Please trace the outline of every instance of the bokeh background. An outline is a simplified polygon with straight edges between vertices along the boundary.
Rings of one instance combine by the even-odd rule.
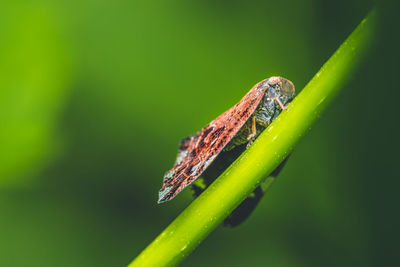
[[[221,1],[148,1],[40,0],[36,1],[2,1],[0,12],[0,266],[125,266],[192,201],[188,189],[172,201],[162,205],[155,203],[163,174],[174,162],[179,140],[194,133],[238,101],[257,82],[275,74],[291,79],[300,91],[374,5],[374,1]],[[398,75],[398,28],[395,23],[397,6],[390,3],[379,3],[382,16],[373,49],[350,79],[347,86],[297,146],[285,169],[251,217],[236,229],[217,228],[181,265],[189,266],[395,266],[399,249],[398,151],[399,123],[397,107],[400,94],[396,82]]]

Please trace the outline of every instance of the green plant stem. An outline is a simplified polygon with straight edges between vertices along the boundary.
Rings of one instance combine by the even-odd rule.
[[[128,266],[168,266],[177,264],[189,254],[211,231],[216,228],[229,213],[259,184],[263,177],[271,173],[288,154],[299,140],[307,131],[336,93],[341,89],[369,45],[374,31],[376,20],[375,12],[371,12],[360,24],[293,101],[283,113],[261,134],[250,148],[246,151],[202,194],[196,199]]]

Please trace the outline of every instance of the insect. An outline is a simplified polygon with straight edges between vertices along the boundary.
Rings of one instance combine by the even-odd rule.
[[[234,106],[218,117],[197,133],[180,141],[179,152],[173,168],[166,173],[163,180],[163,185],[159,192],[159,197],[158,204],[170,200],[176,196],[179,192],[199,178],[207,169],[218,157],[218,161],[226,163],[221,165],[225,165],[239,156],[258,136],[285,108],[293,98],[295,90],[293,83],[286,79],[281,77],[271,77],[258,83]],[[220,171],[225,166],[213,168],[219,170],[211,172],[215,179]],[[200,192],[199,186],[194,186],[195,194]]]

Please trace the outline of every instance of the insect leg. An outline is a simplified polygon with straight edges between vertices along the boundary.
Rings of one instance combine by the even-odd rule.
[[[275,101],[277,101],[277,102],[281,108],[283,110],[287,109],[286,108],[282,103],[278,97],[275,97]]]
[[[248,142],[247,147],[249,147],[253,142],[257,132],[256,125],[256,117],[254,116],[252,116],[252,127],[251,132],[247,138]]]

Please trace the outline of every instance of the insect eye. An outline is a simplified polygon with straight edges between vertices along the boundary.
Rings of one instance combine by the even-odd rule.
[[[291,98],[294,96],[295,90],[293,83],[288,80],[284,79],[283,81],[281,90],[284,95],[286,95]]]

